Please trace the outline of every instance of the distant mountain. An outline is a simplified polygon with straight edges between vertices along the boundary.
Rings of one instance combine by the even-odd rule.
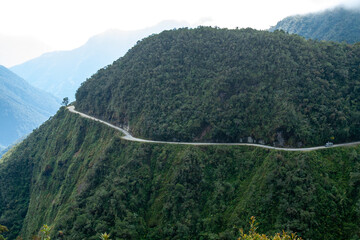
[[[0,158],[2,155],[2,151],[3,151],[7,148],[4,146],[0,145]]]
[[[19,64],[39,56],[45,52],[51,51],[51,47],[34,38],[23,36],[14,36],[0,35],[0,65],[5,65],[3,66],[10,67]]]
[[[37,127],[55,113],[59,106],[60,101],[50,94],[33,87],[24,80],[3,66],[0,66],[0,132],[0,143],[1,147],[0,151],[21,137],[31,132],[35,128]]]
[[[153,27],[135,31],[129,31],[111,30],[95,36],[88,40],[86,44],[76,49],[69,51],[62,51],[47,53],[39,57],[19,65],[12,67],[11,70],[28,81],[34,86],[49,92],[60,98],[69,97],[72,101],[76,90],[80,85],[84,81],[92,75],[99,69],[108,65],[123,55],[139,40],[151,34],[160,32],[165,29],[169,29],[186,25],[186,23],[166,21],[159,24]]]
[[[290,16],[278,22],[275,26],[270,28],[270,31],[279,30],[283,30],[287,32],[297,34],[308,38],[320,40],[327,40],[341,42],[354,43],[360,41],[360,9],[354,9],[352,10],[340,7],[322,12],[303,15]]]

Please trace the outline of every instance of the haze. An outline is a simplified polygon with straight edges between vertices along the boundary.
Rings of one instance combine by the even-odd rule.
[[[196,1],[191,0],[173,1],[158,0],[150,1],[141,0],[135,1],[105,0],[51,0],[4,0],[0,2],[1,15],[0,38],[6,37],[29,38],[38,40],[38,50],[30,49],[26,50],[23,43],[16,59],[12,57],[7,60],[0,58],[0,64],[10,67],[49,50],[68,50],[73,49],[83,44],[92,36],[110,29],[131,30],[137,30],[152,26],[164,20],[173,20],[187,22],[189,26],[207,25],[231,28],[240,27],[238,28],[249,27],[257,29],[266,29],[275,24],[281,19],[290,15],[314,12],[340,5],[344,5],[348,7],[360,6],[360,0],[276,0],[272,1],[262,0],[243,1],[235,0],[211,1],[200,0]],[[0,55],[7,55],[10,50],[5,51],[0,49]]]

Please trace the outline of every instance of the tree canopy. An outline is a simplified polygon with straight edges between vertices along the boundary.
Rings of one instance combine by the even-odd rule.
[[[234,30],[200,27],[195,29],[183,29],[167,31],[148,37],[137,44],[122,58],[105,68],[100,70],[79,88],[76,95],[76,108],[120,125],[128,125],[135,136],[159,140],[167,140],[228,142],[255,141],[278,145],[301,146],[322,145],[333,137],[335,142],[345,142],[359,139],[360,131],[360,45],[353,45],[309,40],[279,31],[271,32],[248,29]]]
[[[338,7],[338,8],[333,9],[317,13],[313,13],[302,15],[290,16],[280,21],[274,26],[270,28],[270,31],[279,30],[283,30],[292,34],[297,34],[307,38],[321,40],[341,42],[354,43],[360,42],[360,9],[350,9]]]

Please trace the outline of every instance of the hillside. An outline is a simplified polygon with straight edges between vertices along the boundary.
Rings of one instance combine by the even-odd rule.
[[[1,91],[0,100],[0,145],[7,146],[13,143],[18,139],[29,133],[54,114],[59,107],[61,101],[57,99],[50,94],[33,87],[24,80],[4,67],[0,65],[0,93]]]
[[[278,232],[284,229],[298,232],[305,239],[356,239],[356,234],[360,236],[360,213],[358,207],[360,199],[359,185],[360,165],[360,147],[337,148],[311,152],[297,153],[267,150],[253,147],[209,146],[183,146],[133,143],[121,140],[118,132],[99,123],[78,117],[62,108],[53,118],[44,124],[3,158],[0,169],[0,224],[8,226],[10,230],[8,237],[12,240],[20,233],[26,239],[37,233],[43,223],[49,224],[52,228],[52,239],[56,239],[60,230],[66,239],[99,239],[99,233],[110,232],[112,239],[235,239],[239,235],[238,228],[246,226],[251,215],[258,217],[260,231],[266,233]]]
[[[133,135],[154,140],[186,141],[237,142],[245,141],[265,143],[269,145],[292,146],[306,146],[321,145],[330,140],[336,142],[345,142],[359,139],[360,131],[360,68],[360,46],[307,40],[301,37],[278,31],[274,33],[249,29],[231,30],[201,27],[196,29],[183,29],[165,32],[144,39],[131,49],[126,55],[104,69],[100,70],[83,84],[76,93],[76,108],[90,114],[119,125],[129,126]]]
[[[49,92],[61,99],[67,97],[74,101],[74,95],[80,84],[96,72],[97,70],[106,66],[125,54],[137,41],[153,33],[157,33],[165,29],[170,29],[176,27],[183,26],[185,23],[175,22],[163,22],[153,27],[136,31],[129,31],[111,30],[95,36],[89,39],[87,43],[77,49],[66,51],[61,51],[46,53],[41,56],[11,68],[11,70],[28,81],[34,86]]]
[[[270,31],[279,30],[283,30],[292,34],[297,34],[309,39],[309,38],[313,39],[322,40],[342,42],[353,43],[360,42],[360,9],[354,9],[352,10],[340,7],[322,12],[303,15],[290,16],[280,21],[274,26],[270,28]]]
[[[83,118],[60,107],[56,115],[47,121],[3,157],[0,162],[0,222],[11,230],[6,236],[11,240],[20,235],[26,240],[37,234],[43,224],[51,225],[51,239],[99,239],[99,233],[110,232],[112,239],[236,239],[239,235],[239,228],[248,226],[249,216],[257,216],[260,232],[271,234],[283,230],[296,232],[305,239],[321,240],[356,239],[360,237],[360,190],[360,147],[342,147],[306,152],[286,152],[246,146],[191,146],[129,142],[120,138],[120,133],[98,122]],[[310,145],[322,143],[334,136],[336,141],[359,140],[359,80],[360,46],[314,41],[276,31],[273,33],[249,29],[231,30],[200,27],[196,29],[183,29],[168,31],[147,38],[136,44],[125,56],[88,79],[77,92],[76,108],[119,125],[129,126],[134,134],[154,139],[209,141],[249,141],[248,137],[280,145]]]

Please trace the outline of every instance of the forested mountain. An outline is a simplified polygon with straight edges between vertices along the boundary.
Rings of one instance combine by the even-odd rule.
[[[48,93],[33,87],[24,80],[4,67],[0,66],[0,132],[0,145],[7,146],[14,142],[21,137],[29,133],[56,112],[60,105],[60,101]]]
[[[62,108],[57,115],[43,125],[3,158],[0,164],[0,224],[9,227],[10,231],[7,236],[11,240],[20,234],[25,240],[36,234],[44,223],[51,227],[51,239],[99,239],[99,233],[110,232],[112,239],[237,239],[240,227],[247,227],[250,216],[256,216],[260,222],[259,231],[265,233],[279,232],[283,230],[295,231],[305,239],[323,240],[356,239],[360,236],[360,190],[360,147],[333,148],[311,152],[283,152],[252,147],[228,146],[187,146],[128,142],[120,139],[120,133],[99,123],[75,115]]]
[[[84,81],[99,69],[106,66],[125,54],[137,41],[153,33],[157,33],[165,29],[170,29],[176,27],[183,26],[184,23],[170,21],[161,23],[153,27],[136,31],[130,31],[110,30],[104,33],[95,36],[88,40],[86,44],[76,49],[68,51],[60,51],[47,53],[37,58],[31,60],[19,65],[12,67],[11,70],[28,81],[34,86],[49,92],[60,98],[68,97],[73,101],[76,90],[80,85]]]
[[[239,228],[248,226],[249,216],[256,216],[259,221],[259,231],[270,234],[284,230],[296,232],[305,239],[321,240],[360,239],[360,146],[331,148],[309,152],[287,152],[244,146],[193,146],[130,142],[121,139],[118,131],[60,108],[58,113],[5,155],[0,162],[0,224],[9,227],[8,237],[15,240],[18,235],[30,240],[45,223],[51,227],[51,239],[99,239],[99,233],[110,232],[112,239],[236,239],[239,235]],[[234,30],[200,27],[196,29],[182,29],[163,32],[140,41],[125,56],[98,72],[80,87],[76,95],[76,108],[119,125],[129,126],[134,134],[154,139],[209,141],[248,141],[252,139],[262,140],[269,144],[298,145],[322,144],[333,136],[336,141],[359,140],[360,102],[360,46],[309,40],[279,31],[271,32],[248,29]]]
[[[120,125],[128,125],[135,136],[157,140],[232,142],[251,141],[255,140],[272,145],[306,146],[321,145],[335,137],[335,142],[345,142],[360,139],[360,45],[354,45],[306,40],[302,37],[278,31],[274,33],[249,29],[231,30],[201,27],[196,29],[182,29],[175,31],[166,31],[158,35],[149,37],[140,42],[123,57],[106,68],[101,70],[81,86],[76,93],[76,105],[78,109]]]
[[[317,13],[314,13],[303,15],[290,16],[278,22],[275,26],[270,28],[270,31],[279,30],[283,30],[287,32],[297,34],[312,39],[332,41],[352,43],[360,42],[360,9],[348,9],[339,7],[337,8]]]

